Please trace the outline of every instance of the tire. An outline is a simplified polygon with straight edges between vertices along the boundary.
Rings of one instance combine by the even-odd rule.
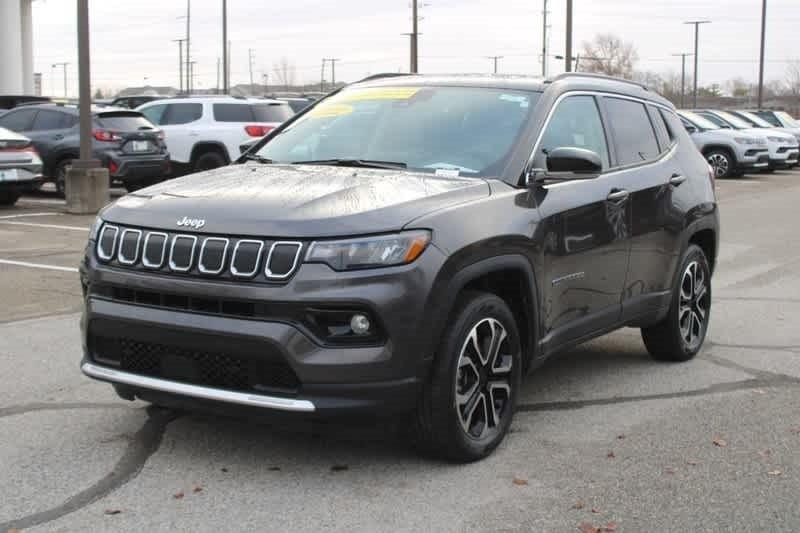
[[[514,316],[506,303],[494,294],[468,291],[460,296],[450,317],[432,367],[428,382],[424,386],[415,415],[414,426],[415,444],[424,452],[456,462],[471,462],[488,456],[503,440],[511,423],[522,376],[522,361],[520,339]],[[499,340],[498,348],[493,357],[490,348],[494,338]]]
[[[682,362],[691,360],[701,349],[706,336],[711,315],[711,275],[707,258],[700,247],[692,244],[687,249],[680,264],[678,283],[674,288],[670,308],[666,317],[658,324],[641,330],[643,341],[650,355],[656,360]]]
[[[730,177],[734,167],[735,167],[735,162],[731,154],[727,150],[719,149],[715,149],[705,154],[706,159],[709,165],[714,169],[715,175],[715,179],[724,179]]]
[[[59,161],[55,168],[54,177],[57,194],[61,197],[65,197],[65,189],[66,175],[68,170],[72,164],[72,159],[64,159]]]
[[[225,159],[222,154],[216,151],[210,151],[202,154],[195,160],[192,166],[192,172],[198,172],[205,171],[221,167],[227,164]]]
[[[0,192],[0,206],[12,206],[16,203],[20,196],[20,193],[11,191],[5,192]]]

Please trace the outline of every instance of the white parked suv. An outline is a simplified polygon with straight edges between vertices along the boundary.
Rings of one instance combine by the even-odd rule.
[[[715,178],[739,177],[749,171],[758,171],[768,168],[769,162],[769,152],[766,139],[750,135],[730,129],[724,129],[706,118],[692,111],[686,110],[679,110],[678,114],[685,128],[698,148],[714,171]]]
[[[178,174],[207,170],[228,164],[239,156],[239,147],[245,140],[264,136],[294,114],[288,103],[269,99],[251,99],[214,95],[168,98],[147,103],[136,108],[164,132],[173,167]]]

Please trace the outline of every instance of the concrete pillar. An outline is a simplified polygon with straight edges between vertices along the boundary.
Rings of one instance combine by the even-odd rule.
[[[22,80],[23,90],[26,95],[34,94],[33,54],[33,33],[32,10],[32,0],[20,0],[20,18],[21,40],[22,72]]]
[[[22,58],[23,54],[21,25],[20,0],[0,0],[0,94],[24,94]]]

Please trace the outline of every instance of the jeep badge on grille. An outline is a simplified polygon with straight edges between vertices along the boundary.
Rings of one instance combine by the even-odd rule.
[[[183,227],[189,227],[198,230],[205,226],[205,219],[191,219],[187,217],[183,217],[177,221],[177,225]]]

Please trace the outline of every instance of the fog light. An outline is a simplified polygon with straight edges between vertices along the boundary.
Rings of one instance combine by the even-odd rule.
[[[357,335],[364,335],[368,333],[370,329],[371,325],[368,317],[362,314],[355,314],[351,317],[350,324],[351,330]]]

